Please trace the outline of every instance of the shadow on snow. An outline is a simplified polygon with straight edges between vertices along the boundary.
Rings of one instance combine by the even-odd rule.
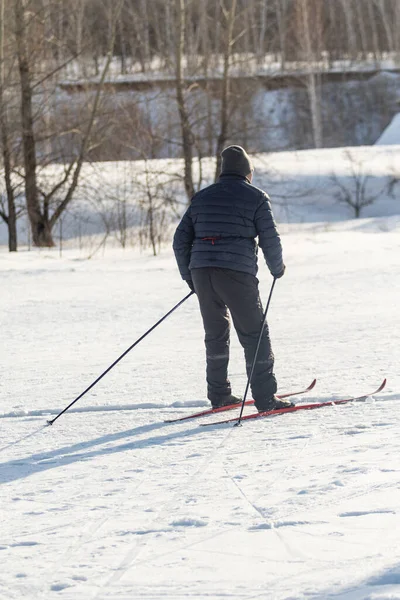
[[[153,446],[157,446],[178,439],[190,438],[201,433],[204,437],[204,428],[198,426],[189,430],[179,431],[162,435],[156,435],[143,439],[134,439],[121,444],[110,447],[103,447],[89,451],[92,448],[143,434],[155,432],[166,427],[165,423],[155,423],[111,434],[104,435],[90,440],[52,450],[30,455],[20,459],[16,459],[0,463],[0,484],[15,481],[46,470],[71,464],[80,461],[89,460],[95,457],[108,455],[133,450],[138,450]]]

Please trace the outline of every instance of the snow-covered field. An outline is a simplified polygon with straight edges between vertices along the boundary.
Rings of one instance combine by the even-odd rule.
[[[306,386],[316,376],[317,386],[301,403],[372,392],[386,376],[387,389],[367,402],[244,423],[240,429],[230,425],[202,428],[197,421],[168,425],[162,421],[205,406],[203,333],[196,298],[191,297],[50,428],[45,421],[68,404],[147,329],[187,294],[168,249],[158,258],[113,249],[88,260],[71,249],[60,258],[56,251],[19,252],[16,256],[0,250],[1,291],[0,296],[1,366],[0,391],[0,600],[22,599],[115,600],[295,599],[400,600],[400,316],[400,216],[322,225],[285,226],[283,238],[287,274],[276,284],[269,315],[280,391]],[[245,382],[242,350],[232,335],[231,378],[235,393],[243,393]],[[262,298],[267,297],[272,279],[261,265],[260,274]]]
[[[399,172],[400,156],[400,119],[395,119],[388,129],[386,139],[391,141],[391,145],[384,145],[338,148],[330,148],[292,152],[261,153],[252,157],[255,167],[254,184],[266,190],[274,201],[274,213],[279,223],[314,223],[346,220],[354,217],[354,209],[338,199],[338,194],[343,196],[346,190],[353,199],[358,194],[359,200],[364,206],[361,211],[361,217],[380,217],[400,214],[400,176]],[[145,223],[147,201],[146,180],[155,195],[160,194],[160,188],[176,201],[176,211],[182,215],[186,209],[187,201],[181,181],[177,180],[176,173],[183,173],[183,160],[156,159],[151,161],[122,161],[85,164],[82,170],[81,183],[69,210],[64,215],[62,222],[64,245],[67,239],[70,246],[87,245],[91,234],[105,235],[105,221],[114,232],[109,234],[115,241],[121,237],[121,224],[127,222],[128,231],[128,243],[138,243],[137,227],[141,217]],[[59,180],[63,172],[62,165],[50,165],[42,175],[41,185],[46,189]],[[202,187],[213,182],[215,171],[215,159],[207,157],[202,160]],[[27,218],[25,214],[19,221],[19,245],[28,244]],[[0,244],[7,244],[8,234],[6,224],[0,219]],[[53,229],[54,240],[58,243],[60,238],[60,221]],[[169,219],[176,220],[176,212],[166,213],[163,223],[165,229]],[[194,180],[199,181],[198,163],[194,162]],[[398,181],[389,192],[389,181]],[[140,199],[143,203],[141,210],[138,206]],[[99,239],[92,243],[97,247]]]

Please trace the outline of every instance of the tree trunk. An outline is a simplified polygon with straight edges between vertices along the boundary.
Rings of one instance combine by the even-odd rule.
[[[395,49],[395,44],[393,38],[391,26],[391,18],[387,11],[387,7],[384,0],[376,0],[376,6],[380,13],[387,41],[387,47],[388,51],[392,53]],[[381,47],[381,52],[383,49]]]
[[[257,56],[259,63],[261,64],[263,59],[265,55],[265,42],[267,26],[267,18],[268,0],[263,0],[261,10],[260,28],[260,32],[258,41]]]
[[[346,0],[341,0],[343,8],[344,18],[345,16],[346,29],[349,47],[349,52],[353,60],[357,58],[357,40],[356,33],[357,33],[354,21],[353,6]]]
[[[149,69],[151,56],[150,55],[150,43],[148,21],[148,5],[147,0],[141,0],[140,10],[141,16],[141,26],[143,34],[143,45],[145,71]]]
[[[217,180],[220,174],[221,168],[221,153],[228,137],[228,124],[229,120],[228,116],[228,112],[230,85],[229,69],[233,43],[233,32],[235,20],[236,8],[236,0],[231,0],[231,4],[230,9],[227,15],[226,32],[226,38],[224,48],[224,62],[222,87],[220,132],[217,140],[215,180]]]
[[[177,18],[176,37],[177,35],[176,46],[176,95],[180,120],[184,160],[184,186],[189,201],[195,193],[193,181],[192,163],[193,149],[193,136],[190,125],[189,118],[184,95],[184,90],[183,67],[182,62],[184,51],[185,29],[185,9],[184,0],[176,0]]]
[[[320,91],[319,76],[311,71],[308,76],[308,83],[307,87],[310,104],[313,138],[315,148],[323,148],[322,124],[321,120]]]
[[[25,0],[15,0],[15,11],[17,51],[20,78],[21,100],[22,139],[25,175],[25,192],[27,208],[32,232],[32,239],[35,246],[54,246],[49,224],[41,213],[38,195],[36,172],[37,165],[36,160],[36,150],[33,126],[32,93],[31,77],[27,41],[27,30]]]
[[[5,184],[6,189],[8,213],[6,222],[8,229],[8,244],[10,252],[17,251],[17,221],[15,203],[14,191],[11,180],[11,162],[8,126],[6,111],[6,107],[4,101],[4,0],[1,0],[0,9],[0,121],[1,137]]]
[[[320,36],[320,31],[311,33],[310,26],[310,21],[309,0],[302,0],[301,8],[302,24],[302,30],[304,35],[305,49],[305,57],[307,64],[307,68],[309,72],[307,76],[307,90],[309,98],[311,115],[313,138],[315,148],[322,148],[323,143],[321,108],[321,101],[320,78],[315,72],[315,60],[320,58],[317,54],[319,44],[313,43],[312,35]],[[319,22],[316,20],[315,26],[319,27]],[[317,49],[313,46],[317,44]]]
[[[7,121],[4,113],[3,94],[3,90],[1,90],[0,111],[1,109],[1,131],[2,149],[4,168],[4,175],[7,198],[8,216],[7,220],[8,234],[8,243],[9,251],[13,252],[17,251],[17,220],[15,202],[14,191],[11,180],[11,162],[9,144]]]
[[[166,0],[164,4],[164,8],[165,12],[164,11],[165,26],[164,33],[166,48],[166,56],[167,54],[166,65],[168,66],[172,63],[174,54],[173,41],[171,38],[171,33],[173,30],[173,25],[171,17],[171,11],[170,0]]]
[[[396,60],[397,64],[399,63],[400,41],[399,31],[400,29],[400,6],[397,1],[394,6],[393,24],[393,31],[397,33],[394,36],[394,49],[396,53]]]
[[[361,6],[357,0],[356,0],[355,9],[357,13],[357,18],[360,28],[361,44],[362,51],[364,59],[368,57],[370,45],[369,47],[369,37],[367,34],[364,21],[365,5]]]
[[[375,16],[374,7],[371,0],[367,0],[367,7],[370,27],[371,29],[371,34],[373,49],[374,57],[377,62],[380,57],[379,46],[378,35]]]
[[[201,17],[199,26],[201,43],[200,48],[202,59],[202,70],[205,82],[206,104],[207,108],[206,119],[206,132],[205,139],[207,151],[206,152],[209,156],[213,156],[213,146],[214,138],[213,123],[212,100],[212,87],[209,74],[211,54],[212,48],[207,19],[207,3],[202,9]]]
[[[287,11],[286,0],[276,0],[276,14],[278,30],[279,38],[280,60],[280,67],[283,72],[286,67],[286,28]]]
[[[38,247],[51,247],[55,246],[53,239],[52,232],[52,228],[49,222],[43,218],[36,224],[35,231],[32,227],[32,237],[34,245]]]

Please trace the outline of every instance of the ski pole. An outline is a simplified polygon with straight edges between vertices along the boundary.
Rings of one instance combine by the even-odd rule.
[[[138,344],[161,323],[173,312],[187,300],[194,292],[192,291],[186,296],[169,311],[158,321],[139,338],[118,358],[92,383],[74,400],[65,408],[53,419],[47,421],[48,425],[53,425],[53,423],[79,400],[91,389],[123,358]]]
[[[245,403],[247,395],[252,378],[260,345],[261,341],[267,314],[271,299],[274,287],[276,282],[276,278],[274,278],[270,291],[266,307],[264,313],[255,353],[252,364],[249,376],[248,377],[243,399],[242,402],[240,414],[238,420],[233,426],[241,426],[241,421]]]

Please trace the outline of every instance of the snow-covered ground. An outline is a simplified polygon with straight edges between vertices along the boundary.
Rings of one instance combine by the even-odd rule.
[[[0,395],[0,599],[132,600],[278,599],[400,600],[400,371],[400,216],[336,223],[284,227],[283,239],[287,272],[276,284],[269,315],[280,391],[296,389],[318,379],[317,387],[299,403],[372,392],[386,376],[387,389],[366,402],[244,423],[240,429],[229,425],[203,428],[195,421],[169,425],[162,421],[205,406],[203,333],[196,298],[192,297],[126,356],[98,385],[49,428],[45,423],[79,394],[138,337],[187,294],[169,249],[157,258],[111,248],[89,260],[76,251],[22,251],[14,255],[0,250],[1,293],[0,300],[1,362]],[[231,378],[236,394],[245,388],[243,353],[234,334],[232,338]],[[261,295],[266,298],[272,281],[260,259]]]
[[[310,74],[310,62],[296,61],[282,61],[282,57],[274,53],[265,55],[264,60],[260,62],[260,56],[253,53],[233,53],[232,58],[230,72],[231,77],[264,75],[277,76]],[[111,60],[106,81],[117,82],[129,82],[136,81],[145,82],[157,80],[175,80],[175,74],[166,68],[165,56],[154,56],[146,65],[147,70],[143,73],[143,62],[131,61],[129,57],[125,57],[124,64],[126,72],[122,73],[122,64],[120,58],[115,57]],[[397,72],[399,68],[398,52],[388,52],[383,54],[380,60],[373,56],[355,61],[350,59],[332,60],[327,54],[323,60],[311,63],[312,70],[317,73],[383,72]],[[95,81],[99,80],[101,72],[104,68],[106,58],[95,61],[81,60],[69,61],[61,73],[61,83],[80,83],[87,84],[88,77]],[[183,69],[188,77],[193,80],[202,78],[196,73],[203,67],[203,59],[201,55],[197,55],[197,67],[195,67],[194,56],[182,56]],[[209,77],[223,77],[224,55],[212,54],[209,58]]]
[[[357,194],[364,205],[361,212],[361,217],[376,217],[400,215],[400,144],[322,149],[293,152],[261,153],[252,157],[255,165],[254,184],[266,190],[274,201],[274,214],[280,224],[291,223],[308,223],[340,221],[354,217],[354,210],[349,205],[338,200],[338,195],[344,196],[346,190],[352,198]],[[86,238],[86,247],[89,234],[105,233],[105,221],[114,231],[114,237],[118,237],[118,225],[126,221],[128,228],[137,226],[141,216],[144,223],[147,204],[147,172],[149,186],[155,195],[162,189],[166,197],[177,199],[176,209],[181,215],[186,210],[187,200],[181,180],[177,180],[176,173],[183,173],[183,160],[157,159],[150,161],[126,161],[85,164],[82,170],[80,186],[68,212],[64,214],[62,224],[63,238],[74,238],[71,245],[78,246],[77,238]],[[42,175],[41,185],[47,190],[62,177],[63,169],[62,165],[50,165]],[[202,187],[214,182],[215,160],[206,157],[202,162]],[[20,218],[19,244],[26,244],[29,238],[27,218]],[[7,244],[8,234],[6,224],[0,220],[0,244]],[[163,229],[167,227],[168,217],[176,221],[176,211],[168,214],[163,220]],[[60,226],[59,222],[53,231],[55,241],[59,242]],[[198,163],[194,162],[194,180],[199,181]],[[392,180],[398,181],[389,191],[388,183]],[[132,237],[138,242],[138,233]],[[142,210],[137,206],[142,201]]]

